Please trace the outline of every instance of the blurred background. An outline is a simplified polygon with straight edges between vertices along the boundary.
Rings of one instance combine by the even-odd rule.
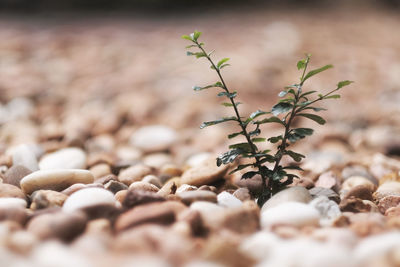
[[[325,91],[333,89],[339,80],[352,80],[356,83],[342,90],[342,99],[329,101],[323,105],[330,110],[325,113],[330,125],[325,131],[350,136],[350,141],[357,145],[363,141],[383,148],[382,142],[399,143],[400,107],[400,12],[398,0],[367,1],[356,0],[338,1],[269,1],[265,0],[237,1],[188,1],[136,0],[102,1],[0,0],[0,9],[0,142],[4,150],[9,145],[24,142],[45,142],[65,140],[71,143],[105,135],[123,139],[136,127],[149,124],[160,124],[170,126],[187,136],[192,136],[191,142],[200,142],[203,150],[211,150],[220,143],[229,129],[217,127],[221,134],[215,130],[197,130],[201,122],[229,114],[230,110],[219,105],[219,100],[212,91],[196,93],[191,90],[193,85],[205,85],[217,79],[205,60],[196,60],[185,55],[186,41],[179,37],[197,30],[204,32],[202,38],[208,50],[215,50],[214,59],[230,57],[232,67],[223,69],[228,85],[239,93],[243,114],[259,109],[268,110],[277,100],[277,95],[284,86],[297,82],[300,75],[295,64],[306,53],[312,53],[311,69],[332,63],[335,67],[308,82],[307,89]],[[210,135],[215,142],[203,143]]]

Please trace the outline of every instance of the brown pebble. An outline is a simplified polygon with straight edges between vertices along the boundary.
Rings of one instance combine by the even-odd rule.
[[[127,188],[129,187],[122,183],[117,181],[112,180],[104,184],[104,188],[110,191],[114,194],[115,194],[119,191],[129,189]]]
[[[56,206],[61,207],[65,201],[68,197],[67,195],[56,191],[48,190],[38,190],[33,193],[31,197],[32,204],[30,206],[32,210],[42,209]]]
[[[203,190],[197,190],[195,191],[185,191],[178,194],[184,204],[189,205],[194,202],[197,201],[206,201],[216,203],[217,201],[217,196],[214,192]]]
[[[26,200],[26,196],[25,195],[20,188],[17,187],[11,184],[7,184],[4,183],[0,184],[0,198],[6,197],[19,198]]]
[[[372,194],[373,192],[369,186],[361,185],[359,185],[352,188],[345,194],[344,198],[352,198],[350,197],[358,198],[364,200],[368,200],[372,201],[373,199]]]
[[[156,192],[146,191],[133,189],[129,189],[127,192],[125,197],[122,203],[125,208],[131,208],[136,206],[150,203],[155,202],[160,202],[165,201],[165,198],[155,193]]]
[[[242,201],[249,200],[251,199],[250,193],[248,189],[246,188],[240,188],[236,190],[233,194],[235,197]]]
[[[371,208],[372,207],[368,205],[363,202],[363,200],[357,198],[351,197],[353,198],[344,199],[341,201],[339,206],[341,211],[346,212],[346,211],[351,212],[356,212],[354,213],[363,212],[370,212]]]
[[[0,221],[13,221],[23,226],[27,222],[28,218],[28,213],[25,209],[19,208],[9,208],[1,207],[0,210]]]
[[[21,179],[31,173],[32,173],[32,171],[25,167],[21,165],[15,165],[8,169],[4,176],[3,181],[4,183],[11,184],[15,186],[20,187],[20,183]]]
[[[379,211],[384,215],[389,208],[397,207],[400,203],[400,196],[387,196],[379,200],[378,205]]]

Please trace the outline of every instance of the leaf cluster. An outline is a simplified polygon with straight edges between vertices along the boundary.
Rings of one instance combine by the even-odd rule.
[[[211,58],[212,52],[205,52],[204,43],[197,41],[202,33],[195,30],[192,34],[181,37],[193,43],[185,48],[198,50],[194,51],[188,51],[186,55],[198,58],[206,58],[210,64],[210,68],[216,71],[219,81],[203,86],[194,86],[193,90],[198,91],[213,88],[217,89],[217,96],[227,99],[221,105],[233,109],[234,116],[226,117],[212,121],[204,122],[199,128],[203,128],[222,123],[234,122],[239,126],[238,131],[228,135],[227,139],[242,137],[242,141],[236,143],[229,146],[229,150],[218,157],[216,162],[218,166],[232,163],[240,158],[253,159],[252,163],[238,165],[230,174],[250,168],[251,169],[243,173],[242,179],[248,179],[260,174],[263,182],[263,191],[257,198],[260,206],[270,197],[292,183],[296,175],[291,173],[290,170],[303,170],[295,164],[288,166],[284,166],[280,163],[283,157],[289,157],[298,164],[305,156],[287,148],[291,145],[313,134],[314,130],[310,128],[293,128],[293,122],[299,118],[308,119],[322,125],[326,123],[325,119],[316,113],[327,110],[316,105],[323,100],[341,98],[336,92],[343,87],[350,85],[353,81],[346,80],[338,83],[336,88],[324,94],[317,94],[317,91],[309,91],[303,92],[303,85],[310,78],[334,66],[326,65],[319,68],[307,71],[311,56],[307,54],[305,58],[297,62],[297,67],[302,74],[298,83],[288,86],[278,94],[280,100],[269,111],[257,110],[246,117],[240,115],[238,107],[241,103],[236,101],[237,92],[229,90],[222,76],[221,70],[228,65],[229,58],[223,58],[215,63]],[[283,129],[282,134],[268,138],[260,137],[261,133],[260,125],[269,123],[279,124]],[[255,143],[268,142],[276,145],[276,151],[260,150]]]

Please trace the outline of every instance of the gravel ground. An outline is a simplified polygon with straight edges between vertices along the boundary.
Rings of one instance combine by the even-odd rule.
[[[0,17],[0,266],[161,266],[210,267],[219,266],[370,267],[400,266],[400,42],[398,13],[387,11],[360,8],[343,10],[317,11],[262,10],[240,13],[232,12],[174,15],[155,18],[135,15],[75,17],[64,16]],[[324,103],[329,110],[323,113],[329,122],[321,128],[302,120],[302,125],[316,128],[316,134],[295,147],[308,156],[300,165],[305,170],[291,187],[274,196],[261,209],[255,204],[254,196],[261,187],[260,177],[240,181],[240,175],[227,175],[232,166],[216,167],[214,158],[228,147],[226,135],[234,130],[234,126],[218,126],[198,130],[201,122],[229,114],[211,91],[196,93],[190,87],[217,81],[207,64],[185,56],[185,42],[179,38],[195,29],[203,31],[202,38],[209,50],[215,49],[216,58],[230,57],[232,66],[223,70],[229,85],[238,91],[242,113],[250,113],[257,108],[269,110],[281,88],[297,81],[299,75],[295,63],[307,52],[313,55],[311,66],[315,67],[331,63],[336,67],[312,80],[306,89],[328,91],[340,80],[354,80],[354,84],[343,89],[342,99]],[[279,127],[263,131],[269,136],[279,132]]]

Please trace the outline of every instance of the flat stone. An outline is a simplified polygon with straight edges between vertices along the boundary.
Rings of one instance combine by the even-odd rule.
[[[217,202],[217,195],[214,193],[210,191],[200,190],[196,190],[198,191],[185,191],[181,193],[177,194],[181,199],[181,200],[184,204],[189,205],[194,202],[197,201],[207,201],[215,203]]]
[[[228,169],[229,165],[225,165],[218,167],[216,164],[215,159],[212,158],[205,161],[200,165],[191,168],[184,172],[181,177],[181,182],[187,184],[193,185],[195,186],[199,186],[207,184],[211,184],[216,181],[223,178]]]
[[[82,149],[78,148],[65,148],[49,154],[44,155],[41,159],[39,163],[39,167],[41,170],[52,169],[86,169],[86,159],[87,161],[86,153]]]
[[[9,184],[19,187],[20,187],[20,183],[21,179],[31,173],[32,173],[32,171],[25,167],[21,165],[15,165],[8,169],[5,173],[3,182]]]
[[[129,189],[126,194],[122,203],[125,208],[131,208],[136,206],[150,203],[155,202],[161,202],[166,200],[165,198],[159,195],[154,192],[141,190]]]
[[[280,206],[275,206],[265,210],[262,210],[261,215],[261,227],[266,228],[276,225],[289,225],[298,227],[307,226],[318,226],[319,224],[320,214],[317,209],[309,205],[299,202],[286,202],[279,205]]]
[[[175,212],[170,209],[166,209],[165,206],[162,206],[157,203],[152,203],[154,204],[150,204],[138,206],[124,213],[118,217],[116,221],[115,226],[116,231],[123,231],[136,226],[147,223],[161,224],[164,225],[172,224],[175,220]]]
[[[39,209],[43,209],[53,207],[62,207],[65,201],[68,197],[68,196],[62,193],[56,191],[48,190],[38,190],[33,193],[31,197],[31,209],[35,210]]]
[[[1,198],[0,199],[0,208],[21,208],[23,209],[27,207],[27,202],[25,199],[13,197],[3,197]]]
[[[166,126],[160,125],[151,125],[149,126],[145,126],[135,131],[132,135],[130,139],[130,143],[135,147],[145,152],[155,152],[167,150],[171,146],[176,142],[177,138],[177,133],[172,129]]]
[[[70,241],[82,233],[85,229],[86,224],[87,220],[86,216],[82,213],[72,213],[56,212],[58,213],[45,214],[37,216],[30,220],[27,226],[28,231],[35,234],[38,238],[43,239],[48,239],[55,238],[60,239],[64,241]]]
[[[371,191],[375,191],[376,187],[376,185],[367,178],[366,178],[362,176],[354,176],[347,178],[342,184],[342,190],[349,190],[354,187],[361,185],[365,186],[370,188]]]
[[[290,187],[286,189],[279,192],[270,198],[262,207],[262,211],[265,211],[271,208],[283,204],[281,203],[291,202],[308,203],[312,199],[311,195],[307,189],[303,187],[297,186],[293,186],[295,187]]]
[[[78,191],[72,194],[65,202],[63,206],[63,211],[67,212],[71,212],[92,206],[103,205],[115,205],[116,201],[114,195],[109,191],[105,189],[99,188],[86,188]]]
[[[217,201],[219,205],[226,207],[233,208],[242,206],[243,203],[237,198],[233,195],[225,191],[224,191],[217,195]]]
[[[5,198],[9,197],[14,198],[20,198],[24,200],[26,200],[25,194],[22,191],[22,190],[15,186],[10,184],[0,183],[0,198]]]
[[[129,187],[129,189],[134,190],[140,190],[144,191],[155,192],[155,193],[159,191],[159,188],[153,184],[142,181],[137,181],[139,182],[133,182]]]
[[[114,194],[115,194],[119,191],[129,189],[127,188],[129,187],[122,183],[117,181],[112,180],[108,182],[104,185],[104,188],[108,190]]]
[[[39,168],[37,158],[35,152],[30,145],[22,144],[12,149],[12,158],[13,166],[15,166],[19,165],[23,166],[31,171],[37,171]]]
[[[81,183],[85,184],[92,183],[94,179],[93,175],[89,171],[85,170],[69,169],[54,169],[50,170],[40,170],[32,173],[26,176],[21,180],[20,185],[25,194],[30,194],[36,190],[45,189],[53,190],[57,191],[61,191],[76,183]]]
[[[341,200],[339,195],[337,193],[330,189],[318,187],[315,187],[311,189],[310,188],[309,192],[313,198],[319,197],[320,196],[324,196],[329,197],[327,198],[336,202],[336,203],[340,203]]]
[[[118,176],[118,180],[128,186],[132,183],[143,179],[143,177],[152,173],[152,169],[148,166],[143,164],[137,164],[121,171]]]

